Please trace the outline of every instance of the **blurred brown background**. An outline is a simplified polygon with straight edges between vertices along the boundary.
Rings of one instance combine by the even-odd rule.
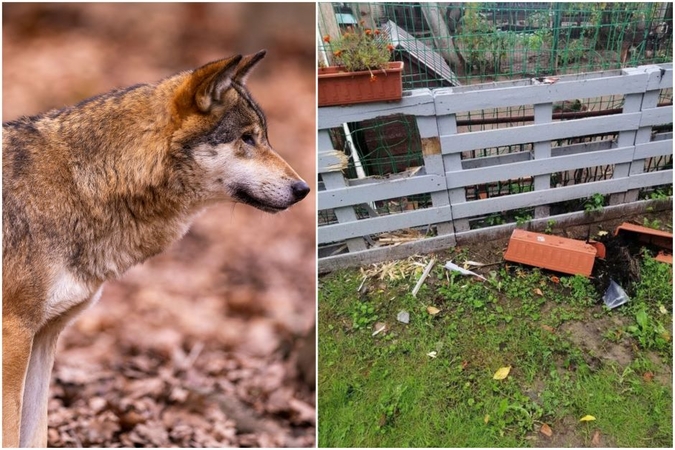
[[[101,301],[76,320],[60,339],[50,401],[49,446],[147,446],[151,447],[312,446],[315,442],[314,343],[315,293],[315,12],[313,3],[291,4],[157,4],[4,4],[3,9],[3,121],[69,105],[112,88],[153,81],[233,54],[268,49],[268,55],[251,76],[247,85],[268,116],[270,143],[314,189],[305,200],[284,213],[272,216],[243,205],[223,205],[208,210],[200,216],[186,237],[167,252],[128,272],[121,280],[106,284]]]

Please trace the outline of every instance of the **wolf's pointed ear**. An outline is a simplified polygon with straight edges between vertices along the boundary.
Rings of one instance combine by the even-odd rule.
[[[241,54],[233,57],[213,62],[205,65],[193,71],[190,76],[188,84],[182,93],[187,95],[189,99],[182,98],[194,103],[200,112],[209,112],[213,104],[221,101],[224,93],[231,85],[233,79],[237,71],[237,67],[242,59]]]
[[[247,78],[250,72],[266,54],[266,50],[262,50],[252,55],[248,55],[244,57],[239,65],[236,73],[234,79],[240,84],[245,84]]]

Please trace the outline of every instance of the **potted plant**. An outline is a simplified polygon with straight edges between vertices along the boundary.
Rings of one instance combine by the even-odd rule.
[[[361,26],[348,29],[339,41],[332,43],[329,36],[324,36],[323,41],[330,45],[336,66],[320,67],[318,78],[318,106],[344,105],[378,101],[399,100],[402,95],[402,78],[403,62],[391,62],[391,53],[394,48],[383,31],[376,29],[371,29]]]

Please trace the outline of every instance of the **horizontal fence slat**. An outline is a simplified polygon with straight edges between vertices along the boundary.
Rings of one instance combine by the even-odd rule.
[[[563,139],[581,136],[637,129],[641,118],[640,112],[626,114],[620,114],[609,116],[564,121],[535,125],[531,125],[474,132],[469,132],[451,135],[441,136],[441,146],[443,155],[478,149],[498,147],[551,140]]]
[[[346,155],[342,156],[339,155],[337,150],[333,150],[331,151],[320,151],[317,155],[318,173],[322,173],[339,171],[344,168],[344,162],[347,157]]]
[[[381,182],[358,186],[347,187],[340,189],[335,189],[318,193],[320,209],[322,210],[365,203],[364,198],[368,202],[377,201],[439,191],[446,189],[445,181],[445,177],[438,175],[425,175],[401,179],[391,180],[382,180]]]
[[[630,147],[585,153],[582,157],[575,155],[562,156],[536,160],[525,161],[504,165],[450,172],[446,172],[448,189],[458,188],[472,185],[539,175],[543,175],[563,171],[585,168],[602,165],[630,162],[633,156],[634,148]]]
[[[637,144],[636,146],[634,158],[636,159],[642,159],[650,157],[672,155],[673,153],[673,140],[672,139],[666,140],[655,141],[647,143],[641,144]]]
[[[623,75],[605,78],[574,81],[559,81],[553,84],[545,85],[530,85],[490,89],[490,95],[485,95],[485,91],[481,90],[458,92],[453,88],[438,90],[434,96],[437,115],[453,114],[463,112],[506,107],[556,102],[584,98],[606,96],[616,94],[641,93],[645,92],[648,73],[636,73],[629,75]]]
[[[318,243],[323,244],[340,241],[345,239],[398,230],[414,227],[423,226],[446,221],[451,220],[452,217],[450,207],[440,207],[417,210],[374,218],[365,219],[354,222],[335,224],[324,226],[318,228]]]
[[[673,106],[665,106],[656,108],[646,109],[642,111],[642,116],[640,122],[640,127],[652,126],[673,123]]]
[[[638,189],[650,186],[655,186],[669,184],[673,183],[673,170],[664,170],[631,175],[628,182],[629,189]]]
[[[347,122],[357,122],[374,118],[396,114],[407,114],[419,116],[434,116],[435,112],[433,96],[429,89],[419,89],[406,92],[401,101],[383,102],[378,102],[345,106],[341,106],[325,107],[319,108],[318,123],[318,129],[326,129],[338,127]]]
[[[619,192],[624,192],[631,188],[630,180],[626,177],[617,179],[599,181],[570,186],[559,187],[552,189],[509,195],[452,205],[452,210],[454,218],[467,218],[499,212],[543,205],[570,200],[590,197],[597,193],[604,195]]]

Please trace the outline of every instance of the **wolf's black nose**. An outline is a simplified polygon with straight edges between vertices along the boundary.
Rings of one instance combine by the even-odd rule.
[[[301,200],[307,196],[310,191],[310,187],[308,185],[305,181],[298,181],[293,183],[291,187],[292,189],[293,195],[296,202]]]

